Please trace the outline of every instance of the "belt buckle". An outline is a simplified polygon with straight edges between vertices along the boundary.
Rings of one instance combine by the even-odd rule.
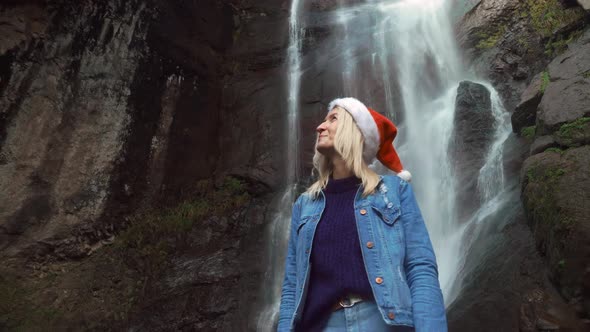
[[[347,296],[339,300],[339,305],[344,308],[349,308],[353,306],[357,303],[362,301],[363,300],[359,297],[355,296]]]

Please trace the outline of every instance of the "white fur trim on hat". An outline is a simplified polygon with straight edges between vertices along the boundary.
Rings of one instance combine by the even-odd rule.
[[[351,114],[364,137],[365,140],[364,145],[363,158],[367,164],[371,164],[375,160],[380,144],[380,138],[378,129],[374,119],[368,109],[363,103],[356,99],[351,97],[339,98],[332,101],[328,107],[328,111],[331,111],[335,106],[339,106],[343,108]]]
[[[411,177],[412,177],[410,172],[406,170],[403,170],[399,173],[397,173],[397,176],[406,181],[409,182],[411,181]]]

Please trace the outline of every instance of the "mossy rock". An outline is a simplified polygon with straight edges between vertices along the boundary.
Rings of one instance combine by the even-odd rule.
[[[55,326],[64,314],[64,313],[53,307],[42,305],[36,302],[35,294],[41,289],[45,287],[45,283],[32,284],[24,281],[12,271],[2,268],[0,271],[0,330],[5,331],[42,331],[51,326]]]
[[[572,122],[564,124],[553,135],[557,143],[562,146],[572,147],[576,147],[584,145],[590,144],[590,117],[583,117]]]
[[[579,7],[567,8],[563,7],[558,0],[527,0],[528,12],[522,12],[523,17],[529,15],[532,26],[538,34],[544,37],[549,37],[563,29],[581,20],[583,20],[586,15],[585,11]]]
[[[531,140],[535,138],[536,126],[529,126],[521,129],[520,135],[525,138]]]
[[[211,180],[202,180],[195,184],[191,197],[174,206],[160,209],[154,208],[131,217],[129,225],[119,236],[115,244],[124,255],[128,256],[128,262],[134,267],[150,277],[156,277],[166,266],[166,262],[170,254],[179,246],[187,245],[188,234],[194,226],[202,226],[207,219],[216,220],[216,229],[222,232],[225,228],[230,227],[227,221],[232,216],[239,214],[247,207],[251,200],[246,184],[242,181],[234,177],[226,177],[217,185]]]
[[[586,271],[590,268],[590,245],[590,221],[587,217],[590,213],[590,146],[565,149],[549,149],[544,152],[529,157],[524,163],[521,175],[522,185],[521,196],[529,225],[533,233],[537,248],[547,261],[552,279],[565,299],[578,301],[582,293],[590,291],[584,283]]]

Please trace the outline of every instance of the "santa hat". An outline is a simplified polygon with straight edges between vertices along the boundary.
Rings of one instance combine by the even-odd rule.
[[[339,106],[346,110],[352,116],[364,137],[365,138],[363,156],[364,161],[370,165],[376,158],[385,166],[397,173],[398,176],[407,181],[411,181],[411,173],[404,169],[397,153],[393,145],[393,141],[397,133],[397,128],[388,118],[367,107],[357,99],[348,97],[336,99],[331,102],[328,107],[328,111],[331,111],[334,107]]]

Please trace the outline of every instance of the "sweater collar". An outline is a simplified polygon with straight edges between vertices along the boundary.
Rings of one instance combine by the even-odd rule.
[[[353,190],[357,190],[360,184],[362,183],[360,179],[354,176],[349,177],[341,179],[336,179],[330,178],[324,190],[327,193],[338,193],[345,192]]]

